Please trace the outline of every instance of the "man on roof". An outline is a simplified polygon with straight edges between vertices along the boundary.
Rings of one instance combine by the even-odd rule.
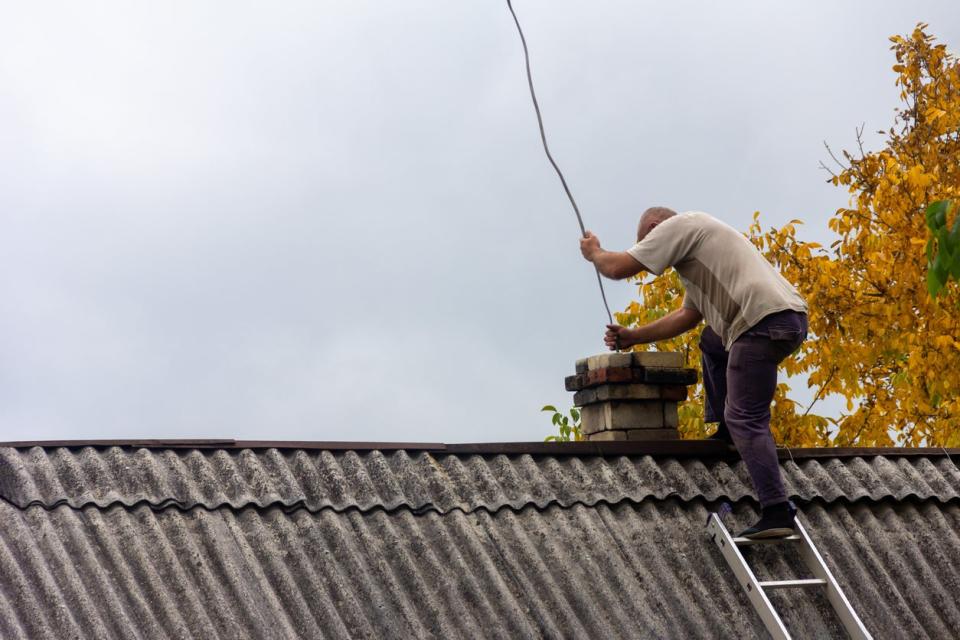
[[[599,239],[589,232],[580,240],[582,255],[610,279],[624,279],[645,271],[660,275],[669,267],[675,267],[686,290],[681,307],[654,322],[631,328],[608,324],[604,342],[612,349],[665,340],[691,330],[706,320],[700,339],[705,393],[705,421],[720,423],[712,438],[735,445],[745,463],[762,508],[761,520],[740,535],[753,538],[781,537],[793,533],[795,510],[786,496],[770,424],[770,406],[776,386],[778,364],[804,342],[808,331],[807,306],[800,294],[741,233],[706,213],[693,211],[680,214],[663,206],[647,209],[640,218],[636,244],[624,253],[602,250]]]

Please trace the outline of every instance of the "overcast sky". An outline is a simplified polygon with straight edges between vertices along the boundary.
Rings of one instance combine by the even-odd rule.
[[[505,2],[214,2],[1,2],[0,24],[0,440],[64,438],[225,437],[266,439],[456,441],[538,440],[551,431],[540,406],[571,403],[562,383],[577,358],[601,351],[605,317],[590,266],[579,256],[577,223],[543,154],[525,82],[522,54]],[[744,231],[756,209],[768,225],[802,217],[807,237],[827,238],[826,219],[848,196],[824,182],[822,141],[848,148],[861,121],[869,132],[889,126],[897,100],[888,35],[909,32],[919,20],[952,49],[960,48],[960,2],[663,2],[515,0],[528,40],[551,146],[591,227],[611,250],[629,247],[638,215],[647,205],[706,210]],[[634,286],[610,283],[611,304],[622,309],[635,294]]]

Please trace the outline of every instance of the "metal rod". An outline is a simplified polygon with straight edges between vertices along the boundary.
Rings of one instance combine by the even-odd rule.
[[[511,1],[506,1],[518,31],[524,52],[526,72],[530,94],[536,115],[541,139],[546,156],[559,178],[566,194],[573,208],[583,237],[586,237],[586,231],[581,214],[565,178],[561,170],[550,152],[547,141],[540,108],[536,95],[532,78],[529,52],[524,34]],[[605,310],[608,317],[609,324],[614,324],[612,314],[607,299],[601,276],[598,267],[594,265],[597,280]]]

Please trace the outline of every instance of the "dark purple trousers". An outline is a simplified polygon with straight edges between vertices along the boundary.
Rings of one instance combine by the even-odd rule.
[[[724,422],[749,472],[761,506],[768,506],[787,500],[780,471],[776,448],[770,429],[770,407],[777,384],[777,367],[781,361],[799,347],[807,336],[808,324],[806,313],[787,310],[768,315],[738,338],[727,352],[717,333],[709,325],[703,329],[700,340],[706,401],[705,422]]]

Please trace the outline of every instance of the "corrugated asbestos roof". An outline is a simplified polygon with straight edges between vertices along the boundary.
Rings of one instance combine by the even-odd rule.
[[[297,638],[330,637],[415,638],[436,637],[763,638],[763,627],[712,543],[703,534],[707,503],[674,498],[633,503],[465,513],[349,512],[266,509],[152,510],[147,507],[17,509],[0,502],[0,574],[0,635],[4,638]],[[956,505],[887,501],[879,503],[811,503],[802,508],[809,527],[855,608],[878,638],[950,638],[960,629],[957,595],[960,589],[960,508]],[[782,615],[800,637],[843,637],[822,598],[803,591],[776,595]],[[790,576],[797,566],[768,550],[756,549],[768,576]],[[743,524],[754,514],[747,504],[736,513]]]
[[[650,456],[570,457],[519,455],[465,455],[370,451],[365,453],[293,450],[170,450],[86,447],[78,449],[34,447],[30,449],[0,448],[0,495],[16,505],[108,506],[117,503],[129,506],[144,502],[157,507],[282,506],[318,511],[325,508],[370,510],[374,508],[472,512],[481,509],[565,506],[670,497],[738,500],[753,495],[745,465],[738,461],[663,458]],[[806,459],[782,463],[789,494],[798,499],[850,500],[916,497],[944,501],[960,498],[960,470],[949,458],[877,457],[836,459]]]
[[[420,451],[224,450],[38,447],[0,452],[0,638],[196,638],[431,637],[764,638],[761,622],[703,528],[707,514],[721,498],[734,502],[731,528],[747,525],[757,516],[742,465],[721,460],[650,456],[453,455]],[[879,638],[948,638],[960,627],[960,472],[948,457],[816,457],[783,464],[808,529],[866,625]],[[776,603],[797,637],[844,637],[822,595],[803,590],[775,594]],[[795,577],[799,564],[780,548],[750,548],[760,579]]]

